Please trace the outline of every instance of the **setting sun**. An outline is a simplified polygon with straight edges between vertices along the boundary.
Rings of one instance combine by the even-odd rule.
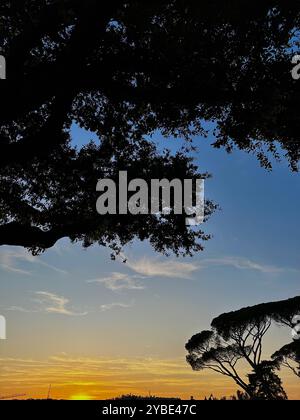
[[[74,394],[76,395],[72,395],[70,398],[70,400],[91,400],[92,398],[92,397],[86,394]]]

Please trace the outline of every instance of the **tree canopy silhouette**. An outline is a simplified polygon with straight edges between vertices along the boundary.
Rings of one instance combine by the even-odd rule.
[[[292,318],[300,312],[300,296],[287,300],[261,304],[231,312],[223,314],[213,320],[211,324],[212,330],[203,331],[193,336],[186,345],[187,354],[187,361],[194,370],[209,369],[232,379],[253,399],[285,399],[286,396],[281,384],[281,380],[275,372],[282,362],[278,354],[270,361],[262,360],[263,350],[263,340],[266,334],[270,329],[273,320],[277,325],[293,327]],[[248,376],[248,381],[239,371],[239,364],[242,360],[253,370]]]
[[[300,341],[299,339],[285,345],[280,349],[277,351],[272,355],[272,359],[274,360],[284,367],[286,367],[290,369],[294,374],[300,378]]]
[[[257,326],[260,323],[268,323],[272,321],[276,322],[277,324],[286,326],[292,329],[294,326],[293,318],[300,313],[300,296],[296,296],[296,297],[285,300],[260,304],[223,314],[215,318],[211,324],[214,329],[226,339],[230,337],[234,334],[242,332],[251,325]]]
[[[187,253],[202,249],[201,241],[209,238],[204,232],[189,229],[172,217],[158,220],[154,218],[97,218],[94,212],[94,187],[96,179],[105,173],[114,175],[118,169],[131,169],[138,176],[140,167],[147,170],[145,177],[153,177],[153,172],[171,178],[173,164],[180,177],[191,175],[191,162],[182,154],[174,158],[157,152],[148,137],[159,131],[166,136],[180,136],[188,140],[194,135],[207,135],[205,121],[213,122],[214,146],[231,150],[234,146],[256,154],[263,165],[270,168],[268,151],[276,155],[278,143],[284,150],[292,169],[296,169],[300,154],[299,131],[299,84],[290,75],[292,54],[297,51],[297,37],[299,25],[299,4],[295,1],[244,1],[238,0],[201,2],[194,0],[108,1],[82,0],[2,0],[0,7],[0,51],[7,59],[7,81],[1,81],[0,128],[0,244],[21,245],[37,250],[50,247],[62,237],[83,241],[86,246],[96,241],[116,247],[118,243],[126,243],[134,237],[149,238],[156,249]],[[91,144],[78,152],[71,143],[70,129],[72,122],[97,134],[100,144]],[[207,202],[207,217],[214,210],[214,204]]]

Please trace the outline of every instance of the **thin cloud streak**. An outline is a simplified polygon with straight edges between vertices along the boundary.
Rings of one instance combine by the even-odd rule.
[[[139,259],[136,259],[123,255],[120,255],[122,261],[126,261],[126,264],[121,264],[126,268],[131,270],[134,274],[128,274],[120,272],[113,272],[109,275],[86,281],[89,283],[95,283],[102,284],[108,289],[113,291],[130,290],[142,290],[146,287],[139,281],[149,278],[158,277],[180,279],[191,279],[196,272],[206,269],[217,267],[229,267],[241,270],[248,270],[257,271],[264,274],[280,274],[287,271],[296,272],[300,270],[289,268],[284,268],[266,264],[260,263],[244,257],[231,256],[227,256],[215,258],[207,258],[198,263],[175,261],[172,259],[163,260],[158,258],[153,258],[145,256]]]
[[[56,314],[70,316],[84,316],[88,314],[88,312],[80,312],[74,311],[68,308],[70,301],[68,298],[49,292],[45,291],[37,291],[33,293],[36,297],[32,299],[35,303],[36,307],[30,309],[19,306],[11,306],[5,309],[8,311],[11,311],[27,313],[43,313]]]
[[[42,257],[36,257],[31,254],[26,250],[22,248],[5,248],[0,250],[0,267],[7,271],[13,272],[24,275],[31,275],[32,272],[19,267],[19,264],[25,263],[29,263],[35,265],[39,265],[50,269],[58,273],[63,274],[68,274],[67,271],[58,268],[52,265],[47,263],[40,258]]]
[[[133,271],[141,275],[148,277],[158,277],[177,278],[189,279],[192,276],[190,275],[199,269],[199,267],[197,264],[190,262],[182,262],[176,261],[172,259],[163,261],[157,258],[144,257],[137,260],[132,259],[128,259],[127,266]]]
[[[87,283],[95,283],[102,284],[108,289],[113,291],[128,290],[143,290],[145,287],[137,280],[142,277],[135,276],[131,276],[127,274],[118,272],[112,272],[111,275],[96,279],[88,280]]]
[[[106,304],[102,304],[100,307],[101,311],[104,312],[109,311],[114,309],[119,308],[125,309],[132,308],[134,304],[133,302],[128,304],[122,303],[114,302],[112,303]]]
[[[243,270],[251,270],[258,271],[264,274],[280,274],[288,271],[299,272],[299,270],[287,267],[278,267],[278,266],[259,263],[249,259],[243,257],[229,256],[217,258],[210,258],[202,260],[200,267],[203,268],[207,268],[217,266],[227,266]]]

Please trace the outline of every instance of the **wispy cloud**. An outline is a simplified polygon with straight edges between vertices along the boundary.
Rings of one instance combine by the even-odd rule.
[[[37,291],[33,293],[35,297],[32,299],[36,305],[32,308],[26,308],[18,306],[12,306],[5,309],[11,311],[21,312],[28,313],[41,313],[58,314],[70,316],[82,316],[87,315],[87,312],[80,312],[72,310],[69,306],[70,300],[64,296],[60,296],[56,294],[44,291]]]
[[[3,247],[0,251],[0,267],[4,270],[21,274],[28,275],[32,274],[32,272],[21,267],[20,266],[25,263],[26,264],[33,264],[42,266],[50,269],[58,273],[63,274],[67,274],[67,272],[56,267],[43,261],[41,257],[34,256],[29,252],[23,248],[9,248]]]
[[[133,307],[134,303],[132,302],[128,304],[115,302],[114,303],[104,304],[100,306],[101,311],[104,312],[117,308],[124,308],[124,309]]]
[[[19,254],[14,251],[2,250],[0,252],[0,267],[5,270],[8,271],[17,273],[25,275],[30,275],[31,273],[30,271],[22,269],[18,266],[20,261],[29,261],[29,258],[24,254],[24,250],[20,250],[22,253]]]
[[[260,263],[247,258],[242,257],[230,256],[224,256],[226,257],[204,259],[201,263],[200,267],[205,268],[215,266],[227,266],[243,270],[251,270],[258,271],[265,274],[279,274],[288,271],[299,271],[296,269],[281,267]]]
[[[121,255],[122,260],[127,262],[123,265],[125,269],[129,269],[134,273],[130,274],[119,272],[113,272],[108,275],[87,281],[87,283],[95,283],[102,284],[111,291],[132,290],[142,290],[146,288],[140,281],[151,277],[157,277],[178,278],[187,279],[191,277],[191,274],[199,268],[197,264],[190,262],[182,262],[169,259],[163,260],[159,258],[155,258],[145,257],[138,259],[129,258],[124,255]]]
[[[192,278],[193,274],[198,271],[215,267],[231,267],[240,270],[251,270],[266,274],[279,274],[288,271],[298,272],[299,270],[290,268],[286,268],[262,263],[244,257],[232,256],[228,256],[212,258],[207,258],[195,263],[190,261],[185,262],[172,259],[164,259],[145,256],[141,258],[132,258],[123,254],[119,257],[127,264],[122,264],[124,268],[131,270],[133,273],[112,272],[111,274],[87,281],[89,283],[97,283],[102,284],[107,288],[113,291],[126,290],[141,290],[146,287],[140,281],[149,278],[158,277],[180,279],[188,279]]]
[[[181,278],[186,279],[191,277],[191,274],[199,269],[199,265],[195,263],[191,262],[185,262],[177,261],[173,259],[168,259],[164,260],[157,258],[143,257],[139,259],[132,259],[128,258],[128,260],[126,264],[130,269],[139,274],[148,277],[160,277],[177,278]]]
[[[67,308],[67,306],[70,302],[70,300],[69,299],[62,296],[59,296],[53,293],[42,291],[38,291],[34,294],[39,297],[38,301],[43,305],[44,305],[44,311],[48,313],[53,313],[73,316],[74,315],[85,315],[88,313],[84,312],[84,313],[75,312]]]
[[[127,289],[128,290],[141,290],[145,287],[137,280],[142,277],[135,276],[131,276],[127,274],[118,272],[113,272],[109,275],[101,278],[89,280],[86,282],[91,283],[95,283],[104,284],[104,286],[110,290],[114,291]]]
[[[185,262],[177,261],[172,259],[162,260],[158,258],[153,258],[145,257],[138,259],[132,259],[128,258],[126,265],[133,271],[146,277],[159,277],[180,278],[187,279],[191,277],[193,273],[199,270],[216,266],[226,266],[235,268],[241,270],[251,270],[260,272],[266,274],[278,274],[286,272],[299,272],[300,270],[296,268],[286,267],[281,267],[279,266],[256,261],[245,257],[235,256],[221,256],[223,257],[207,258],[199,262]]]
[[[40,312],[40,310],[36,309],[27,309],[23,307],[19,306],[11,306],[4,309],[7,311],[19,312],[28,313],[33,313]]]

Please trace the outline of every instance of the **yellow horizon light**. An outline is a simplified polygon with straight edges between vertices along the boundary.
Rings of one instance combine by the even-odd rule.
[[[70,400],[92,400],[92,397],[90,395],[86,394],[75,394],[70,397]]]

